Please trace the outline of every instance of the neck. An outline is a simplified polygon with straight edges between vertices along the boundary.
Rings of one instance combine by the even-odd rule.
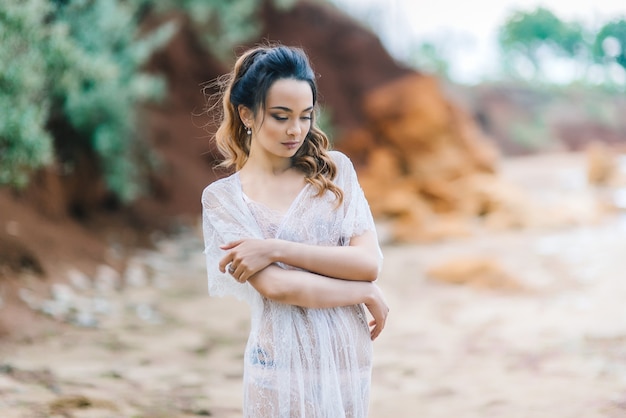
[[[260,174],[274,175],[275,176],[282,174],[289,170],[292,166],[291,158],[268,158],[251,152],[242,170],[253,172]]]

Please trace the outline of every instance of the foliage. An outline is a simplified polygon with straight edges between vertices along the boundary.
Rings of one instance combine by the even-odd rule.
[[[51,135],[44,129],[48,117],[50,101],[46,93],[47,82],[45,74],[46,64],[45,51],[42,47],[46,40],[57,35],[42,25],[47,6],[43,0],[31,0],[19,5],[17,1],[6,4],[0,9],[0,106],[2,113],[0,120],[0,184],[8,184],[16,186],[24,186],[32,169],[51,163],[53,156]]]
[[[164,26],[147,37],[138,38],[139,29],[135,10],[123,1],[92,0],[68,2],[55,10],[55,20],[66,27],[76,51],[73,61],[64,64],[63,79],[57,89],[53,89],[54,97],[63,104],[64,111],[72,125],[90,141],[90,146],[100,157],[105,177],[110,188],[124,200],[132,200],[140,191],[139,155],[147,152],[136,130],[135,110],[139,102],[157,98],[163,91],[163,84],[161,80],[140,72],[140,67],[155,49],[166,42],[173,33],[173,26]]]
[[[165,42],[173,32],[173,26],[165,26],[148,36],[140,38],[135,9],[125,1],[95,0],[55,1],[36,0],[6,0],[0,11],[2,42],[0,46],[1,67],[0,102],[6,110],[0,118],[0,159],[2,166],[0,173],[0,184],[23,186],[34,169],[53,162],[52,138],[47,129],[50,120],[65,120],[80,135],[84,145],[98,156],[109,188],[127,202],[138,195],[140,187],[137,154],[141,149],[141,142],[135,130],[135,110],[138,102],[158,96],[164,85],[159,79],[140,73],[140,67],[154,49]],[[73,138],[55,137],[57,149],[80,146],[66,143]],[[63,166],[72,168],[71,157]]]
[[[516,11],[509,17],[501,27],[499,33],[499,42],[508,59],[523,55],[532,65],[536,74],[541,73],[541,55],[542,49],[546,49],[551,53],[573,59],[577,58],[586,51],[585,32],[582,25],[576,22],[565,22],[561,20],[549,10],[541,7],[529,12],[521,11]]]
[[[595,39],[593,46],[593,55],[596,60],[600,62],[604,62],[613,60],[626,70],[626,19],[619,19],[607,23],[600,29]]]
[[[503,67],[508,74],[528,79],[541,80],[545,78],[546,69],[553,68],[557,65],[562,66],[564,62],[572,68],[578,68],[574,81],[578,83],[594,84],[616,90],[626,87],[626,20],[622,18],[605,23],[597,32],[577,22],[569,22],[560,19],[548,10],[540,7],[532,11],[515,11],[499,29],[499,43],[503,53]],[[524,64],[528,65],[533,69],[525,73]]]
[[[220,58],[230,57],[235,46],[259,36],[258,14],[262,0],[4,0],[0,9],[0,158],[0,185],[25,186],[31,173],[38,168],[59,161],[65,169],[72,168],[72,152],[59,154],[59,150],[87,149],[94,152],[109,188],[124,201],[130,201],[140,193],[148,152],[137,126],[136,111],[139,103],[157,98],[165,91],[162,79],[141,72],[141,66],[155,49],[167,42],[175,30],[174,24],[166,24],[149,34],[140,36],[140,22],[147,11],[181,10],[192,17],[209,50]],[[49,127],[59,121],[70,126],[79,138],[57,135],[54,139]],[[272,0],[276,7],[287,8],[295,4],[295,0]]]
[[[264,0],[233,0],[229,1],[219,0],[143,0],[143,4],[149,4],[158,11],[162,11],[175,9],[185,11],[192,19],[201,38],[210,51],[221,60],[226,61],[232,58],[234,48],[259,36],[261,30],[260,21],[258,14]],[[279,9],[288,9],[295,4],[297,0],[272,0],[272,4]]]
[[[214,54],[221,59],[225,59],[231,53],[234,46],[250,40],[256,36],[260,30],[259,22],[256,16],[260,0],[233,0],[229,2],[221,0],[153,0],[146,2],[158,12],[175,9],[185,11],[192,20],[205,43]]]

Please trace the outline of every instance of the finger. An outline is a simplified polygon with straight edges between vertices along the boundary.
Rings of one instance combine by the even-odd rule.
[[[238,267],[233,264],[235,263],[231,263],[228,269],[229,273],[236,279],[238,279],[239,275],[237,271]]]
[[[239,278],[240,283],[245,283],[252,276],[251,272],[249,268],[245,262],[241,262],[238,266],[241,271]]]
[[[382,324],[377,324],[375,328],[374,329],[373,336],[372,340],[375,340],[381,333],[384,327]]]
[[[385,315],[377,321],[377,325],[379,326],[381,331],[385,327],[386,323],[387,315]]]
[[[374,326],[372,330],[371,331],[371,339],[374,340],[379,336],[382,331],[384,327],[385,321],[383,320],[381,321],[372,321],[370,322],[370,326]]]
[[[240,265],[236,267],[232,266],[232,271],[229,270],[229,271],[231,275],[236,281],[240,283],[244,283],[245,281],[245,270],[241,268],[243,267]]]
[[[376,320],[373,320],[369,322],[370,330],[370,336],[371,340],[374,340],[376,337],[377,336],[376,331]]]
[[[227,270],[229,266],[233,264],[234,260],[234,258],[232,254],[228,254],[220,260],[219,267],[221,272],[228,272]]]
[[[219,247],[223,250],[226,250],[231,249],[237,246],[242,243],[243,240],[236,240],[222,245]]]
[[[232,262],[232,254],[228,254],[220,260],[219,265],[219,270],[223,273],[227,272],[226,271],[226,267]]]
[[[379,328],[380,327],[376,326],[372,329],[371,336],[371,340],[374,341],[378,336],[380,332]]]

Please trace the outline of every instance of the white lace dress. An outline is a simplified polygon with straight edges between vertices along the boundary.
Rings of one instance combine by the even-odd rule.
[[[225,253],[218,248],[220,244],[243,238],[276,238],[317,245],[348,245],[350,238],[375,229],[371,213],[350,160],[338,151],[330,153],[339,168],[335,182],[344,192],[344,203],[335,210],[336,202],[331,191],[321,197],[315,197],[316,189],[309,185],[305,186],[284,216],[250,200],[243,194],[238,173],[212,183],[203,191],[203,228],[207,265],[209,293],[214,296],[230,295],[249,303],[251,310],[251,328],[244,358],[244,416],[259,418],[363,418],[367,416],[371,371],[372,349],[365,308],[361,305],[324,309],[311,309],[275,302],[264,298],[248,283],[240,284],[229,275],[219,272],[218,263]]]

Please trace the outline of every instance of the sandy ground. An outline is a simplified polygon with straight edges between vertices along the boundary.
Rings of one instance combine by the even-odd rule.
[[[555,229],[478,233],[471,237],[432,244],[384,246],[385,264],[380,282],[391,308],[387,329],[375,343],[375,353],[370,418],[502,417],[563,418],[626,417],[626,216],[617,214],[598,222]],[[48,302],[48,311],[85,326],[63,325],[50,327],[48,332],[0,345],[0,417],[111,417],[147,418],[209,416],[224,418],[240,417],[242,360],[248,325],[248,308],[232,299],[210,299],[205,292],[205,273],[198,231],[190,231],[176,240],[162,241],[156,251],[138,253],[123,279],[104,267],[96,277],[90,278],[68,271],[69,286],[56,287],[53,295],[24,292],[23,297],[34,305]],[[587,211],[598,193],[586,187],[581,156],[543,156],[505,161],[502,174],[528,191],[535,199],[566,204]],[[460,257],[488,257],[501,265],[521,285],[521,289],[504,289],[440,283],[425,274],[433,264]]]

